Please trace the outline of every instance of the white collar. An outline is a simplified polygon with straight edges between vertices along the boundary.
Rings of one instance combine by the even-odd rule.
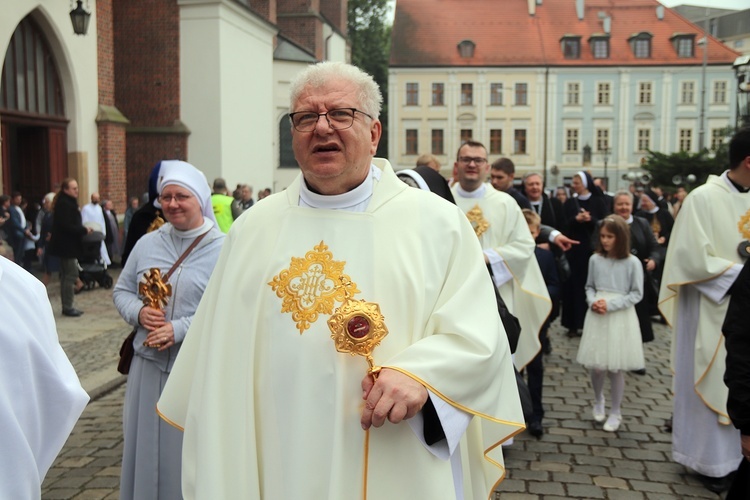
[[[361,212],[365,210],[372,196],[375,182],[381,178],[381,170],[371,164],[370,173],[360,185],[350,191],[337,195],[322,195],[311,191],[307,185],[303,178],[300,183],[299,206],[310,208],[353,211],[356,212]]]
[[[585,194],[579,195],[577,195],[578,199],[584,201],[589,200],[592,195],[592,193],[590,192]]]
[[[626,223],[631,224],[634,220],[632,213],[631,213],[628,219],[626,219]]]
[[[462,188],[460,184],[456,184],[456,193],[460,196],[464,198],[483,198],[487,189],[487,185],[485,184],[480,185],[480,187],[473,191],[467,191]]]

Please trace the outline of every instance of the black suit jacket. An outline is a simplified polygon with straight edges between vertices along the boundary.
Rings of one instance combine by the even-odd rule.
[[[60,192],[54,205],[51,239],[48,247],[50,254],[64,258],[77,258],[82,252],[82,237],[87,234],[87,229],[83,226],[81,215],[78,208],[77,200],[63,192]]]

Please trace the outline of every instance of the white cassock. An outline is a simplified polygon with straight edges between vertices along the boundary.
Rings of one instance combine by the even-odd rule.
[[[741,270],[742,261],[736,249],[740,241],[750,238],[750,231],[743,235],[740,223],[747,225],[750,220],[750,195],[741,193],[729,182],[725,173],[720,176],[710,176],[705,185],[696,188],[684,201],[670,239],[659,298],[659,307],[664,316],[673,327],[672,364],[674,375],[673,459],[705,476],[722,477],[737,469],[742,458],[739,431],[731,425],[726,408],[728,390],[723,381],[726,353],[721,327],[728,304],[726,293]]]
[[[0,313],[2,317],[0,324],[0,440],[0,499],[40,499],[41,485],[48,470],[63,446],[89,399],[65,353],[59,344],[52,310],[44,285],[24,270],[5,258],[0,258]]]
[[[102,207],[98,204],[89,203],[83,206],[81,210],[82,223],[93,222],[99,225],[100,229],[98,229],[105,237],[107,233],[107,228]],[[100,253],[101,257],[107,267],[112,264],[108,254],[104,240],[101,243]]]
[[[358,189],[337,197],[316,197],[300,186],[301,176],[285,191],[267,198],[234,223],[158,405],[161,416],[183,429],[183,493],[187,499],[239,498],[248,499],[357,499],[382,500],[398,498],[459,498],[485,500],[504,474],[500,443],[523,429],[523,419],[507,342],[477,240],[462,211],[431,193],[410,188],[398,179],[387,162],[375,159],[370,176]],[[374,362],[401,372],[427,386],[448,439],[428,448],[422,443],[420,418],[370,429],[368,447],[360,423],[363,405],[361,384],[368,367],[363,357],[337,352],[327,322],[344,298],[339,277],[351,279],[353,299],[377,303],[389,332],[373,352]]]
[[[514,357],[514,365],[521,371],[541,350],[539,334],[552,309],[552,305],[545,282],[534,253],[535,243],[521,210],[513,198],[487,184],[472,192],[466,192],[457,184],[452,187],[456,203],[465,213],[472,225],[492,268],[494,281],[507,307],[519,320],[522,330]]]

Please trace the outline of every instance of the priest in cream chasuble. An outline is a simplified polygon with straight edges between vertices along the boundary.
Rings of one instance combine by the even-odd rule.
[[[457,206],[465,213],[472,226],[484,252],[486,261],[491,265],[494,280],[503,299],[511,312],[519,319],[522,329],[517,348],[513,358],[515,366],[521,371],[541,350],[539,334],[544,323],[551,312],[552,306],[546,286],[534,253],[535,244],[519,206],[511,196],[496,190],[490,184],[483,182],[490,168],[486,158],[486,150],[481,143],[471,141],[461,146],[454,169],[454,178],[459,179],[452,189]]]
[[[705,185],[696,188],[685,200],[674,227],[667,253],[659,300],[659,309],[673,328],[672,365],[674,380],[673,453],[675,460],[706,476],[718,478],[735,471],[742,458],[739,431],[732,427],[726,411],[727,388],[723,381],[726,353],[721,328],[728,303],[726,294],[741,269],[743,260],[738,252],[739,242],[750,239],[750,195],[739,192],[728,176],[732,169],[719,176],[710,176]]]
[[[485,499],[503,474],[501,442],[524,428],[508,347],[477,240],[462,212],[432,194],[406,187],[386,163],[365,212],[300,207],[300,177],[286,191],[263,200],[233,225],[214,273],[158,406],[160,413],[185,430],[183,490],[187,498],[295,498],[340,499],[370,498],[449,498],[455,483],[451,463],[428,452],[408,424],[370,428],[369,449],[365,450],[365,434],[359,422],[363,404],[360,383],[368,368],[363,357],[337,353],[326,321],[344,297],[339,278],[345,276],[352,298],[378,303],[389,332],[372,353],[376,363],[402,372],[426,385],[437,405],[449,405],[473,417],[458,446],[463,499]]]

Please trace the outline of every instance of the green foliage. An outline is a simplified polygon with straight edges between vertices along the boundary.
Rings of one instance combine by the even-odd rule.
[[[387,18],[388,7],[387,0],[348,0],[348,35],[351,45],[351,62],[373,76],[380,88],[384,100],[383,110],[379,119],[383,125],[383,133],[376,156],[387,158],[387,118],[388,62],[390,46],[391,27],[388,23]]]
[[[728,160],[728,145],[724,142],[714,151],[704,149],[697,153],[692,153],[683,151],[667,155],[656,151],[650,151],[642,168],[652,175],[652,184],[658,185],[667,190],[672,191],[678,186],[672,181],[676,179],[683,179],[680,185],[689,190],[705,183],[709,175],[719,175],[729,167]],[[724,132],[724,137],[730,137],[734,131],[730,126]],[[696,177],[696,182],[688,183],[684,180],[691,174]]]

